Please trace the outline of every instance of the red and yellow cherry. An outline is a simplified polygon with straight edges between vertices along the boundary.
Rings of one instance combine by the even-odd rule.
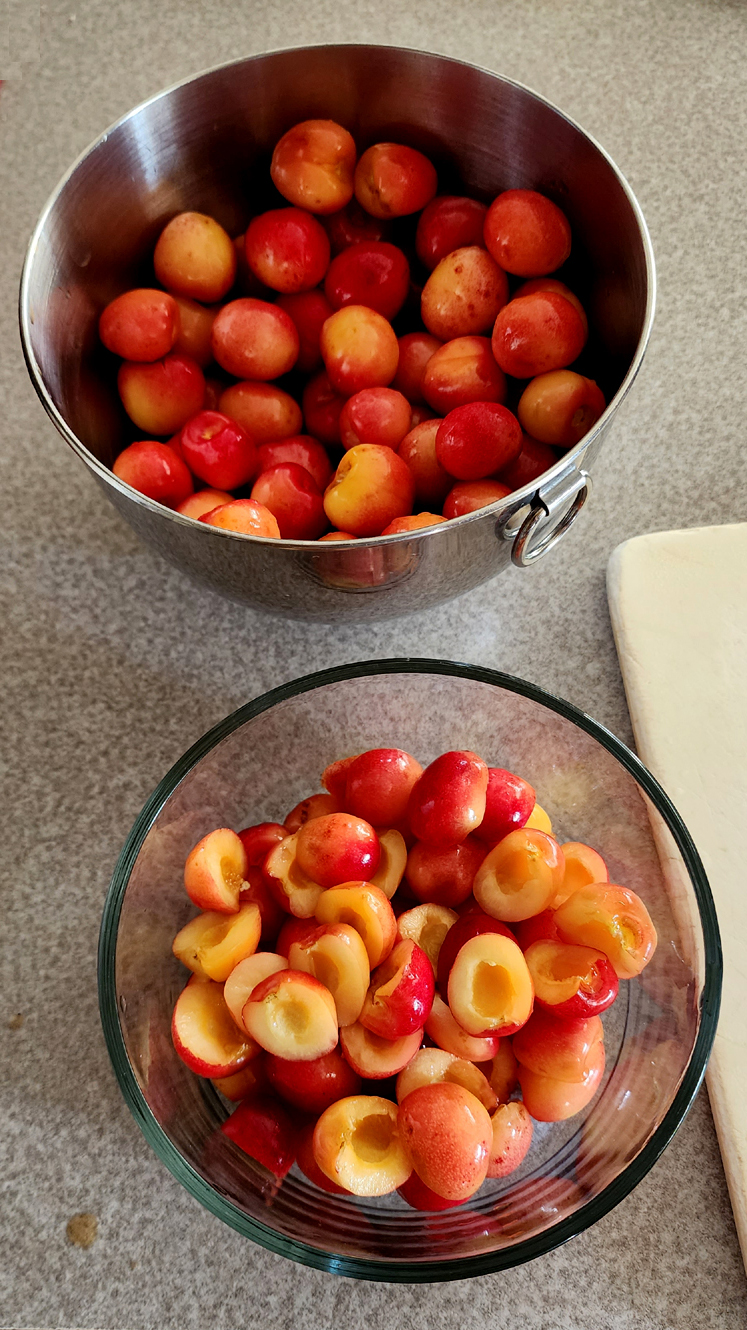
[[[326,320],[321,330],[320,347],[325,369],[332,387],[339,393],[347,397],[365,388],[388,385],[394,377],[397,369],[399,350],[396,335],[389,322],[374,310],[363,305],[350,304],[337,311]]]
[[[320,1114],[332,1104],[342,1098],[360,1093],[361,1081],[337,1048],[314,1060],[302,1062],[283,1058],[270,1054],[265,1059],[266,1074],[272,1088],[288,1103],[310,1114]]]
[[[585,1108],[594,1096],[600,1084],[605,1065],[604,1046],[600,1039],[592,1048],[582,1081],[570,1082],[540,1075],[521,1063],[518,1072],[524,1106],[535,1120],[547,1122],[562,1121],[574,1116]]]
[[[565,214],[547,197],[533,190],[517,189],[503,192],[491,204],[484,222],[484,241],[496,262],[507,272],[524,277],[536,277],[552,273],[566,261],[571,251],[571,229]]]
[[[466,481],[484,479],[510,463],[521,452],[522,434],[518,420],[506,407],[496,402],[471,402],[451,410],[440,425],[436,437],[436,457],[446,471],[457,479]]]
[[[488,211],[487,206],[469,197],[444,195],[435,197],[424,209],[419,219],[416,234],[416,249],[419,259],[431,273],[441,261],[455,250],[468,246],[480,246],[484,244],[483,235],[485,219]]]
[[[505,273],[483,247],[469,246],[452,251],[441,259],[424,286],[421,299],[421,317],[428,331],[445,342],[455,338],[480,334],[493,327],[499,311],[508,301],[508,280]]]
[[[653,956],[657,943],[656,930],[644,903],[636,893],[617,884],[601,883],[580,887],[555,912],[555,919],[560,936],[564,941],[598,949],[608,957],[618,978],[630,979],[639,974]]]
[[[488,769],[484,761],[471,751],[452,751],[441,755],[427,767],[412,789],[408,805],[408,816],[411,829],[416,837],[435,846],[457,845],[479,826],[484,816],[488,774]]]
[[[299,869],[323,887],[333,887],[356,880],[366,881],[374,874],[378,866],[380,851],[378,838],[372,826],[365,820],[346,813],[334,813],[305,822],[297,834],[297,858]]]
[[[233,496],[228,492],[212,489],[203,489],[190,495],[177,506],[176,511],[182,515],[198,520],[203,516],[213,511],[218,507],[233,501]]]
[[[422,393],[428,405],[439,414],[445,415],[454,408],[473,402],[505,402],[507,394],[506,377],[496,361],[489,338],[478,336],[456,337],[435,351],[427,363],[422,377]]]
[[[366,948],[358,932],[350,924],[338,923],[320,926],[290,946],[288,959],[291,968],[311,974],[322,982],[334,999],[339,1026],[350,1025],[359,1019],[369,986],[370,970]]]
[[[347,450],[359,444],[370,444],[387,447],[396,450],[410,429],[411,419],[411,407],[406,398],[394,389],[380,386],[364,389],[349,398],[342,409],[339,420],[341,445]]]
[[[307,469],[293,462],[284,462],[262,471],[252,486],[251,498],[269,510],[276,519],[282,540],[315,540],[323,533],[327,525],[322,494],[313,477]]]
[[[196,476],[210,486],[226,491],[233,490],[249,482],[256,474],[258,462],[255,444],[242,427],[235,421],[218,411],[201,411],[183,426],[180,436],[180,443],[184,460]]]
[[[437,187],[436,169],[425,155],[408,146],[394,143],[378,143],[366,150],[359,160],[355,169],[354,184],[355,196],[362,207],[374,217],[385,219],[407,215],[421,210],[434,197]]]
[[[356,154],[355,141],[347,130],[332,120],[313,119],[299,123],[286,132],[275,146],[270,169],[271,178],[277,189],[290,203],[311,213],[323,215],[336,212],[347,204],[352,197]]]
[[[582,1083],[594,1059],[592,1055],[595,1046],[603,1041],[603,1027],[599,1017],[562,1019],[538,1007],[525,1025],[512,1039],[513,1052],[521,1067],[526,1067],[537,1075],[562,1082]]]
[[[438,417],[420,423],[410,430],[398,448],[398,455],[407,465],[412,475],[414,486],[414,502],[420,505],[432,505],[437,508],[444,502],[454,481],[441,465],[436,456],[435,445],[436,436],[441,422]]]
[[[355,1095],[339,1100],[322,1113],[315,1127],[313,1142],[314,1157],[322,1172],[339,1186],[355,1195],[371,1197],[388,1194],[404,1183],[412,1171],[412,1165],[400,1132],[397,1106],[379,1096]]]
[[[424,512],[418,514],[405,516],[395,519],[380,533],[384,536],[402,534],[436,525],[443,524],[446,520],[442,515]]]
[[[255,953],[260,940],[261,916],[256,902],[241,903],[236,914],[229,914],[217,911],[204,911],[182,928],[174,940],[172,953],[197,975],[219,982],[225,982],[238,964]]]
[[[113,474],[142,494],[168,507],[181,510],[182,505],[190,499],[193,489],[192,476],[185,462],[170,445],[154,440],[140,440],[130,445],[121,452],[113,464]]]
[[[459,482],[452,487],[445,500],[443,508],[443,515],[448,520],[468,514],[502,500],[511,493],[509,486],[501,482],[489,479]]]
[[[408,261],[403,251],[396,246],[386,242],[362,241],[345,248],[331,261],[324,282],[324,294],[335,311],[349,305],[363,305],[375,310],[387,320],[392,320],[402,308],[409,291],[410,273]]]
[[[282,440],[298,435],[302,427],[302,416],[300,407],[290,394],[270,383],[245,381],[230,386],[222,392],[219,401],[219,411],[238,423],[258,446]]]
[[[333,1050],[338,1043],[338,1027],[334,1000],[326,987],[310,974],[285,968],[261,981],[247,999],[242,1012],[242,1023],[252,1038],[269,1053],[292,1060],[311,1061]]]
[[[484,843],[470,835],[456,845],[434,845],[429,841],[416,841],[408,855],[406,871],[407,882],[412,893],[418,901],[453,907],[460,905],[470,897],[475,875],[487,852]]]
[[[375,1034],[357,1022],[340,1030],[340,1045],[345,1058],[356,1073],[366,1080],[384,1080],[396,1075],[408,1065],[421,1046],[423,1033],[421,1028],[408,1035],[391,1040]]]
[[[127,414],[139,429],[148,434],[161,435],[173,435],[202,408],[205,394],[205,380],[200,366],[186,356],[171,353],[159,360],[147,363],[126,361],[120,366],[117,379],[118,391]]]
[[[345,769],[343,802],[348,811],[377,827],[392,827],[404,822],[411,792],[423,769],[416,759],[406,752],[398,749],[372,749],[351,758]]]
[[[243,1009],[250,995],[258,985],[271,975],[288,968],[287,958],[277,953],[263,951],[256,952],[242,960],[234,967],[225,981],[223,991],[226,1004],[237,1027],[246,1034],[243,1022]]]
[[[487,1111],[476,1097],[460,1085],[446,1082],[437,1082],[414,1089],[399,1106],[399,1122],[403,1140],[416,1172],[425,1185],[437,1194],[451,1200],[465,1200],[477,1190],[486,1177],[492,1139],[492,1125]]]
[[[174,1047],[181,1060],[193,1071],[204,1077],[220,1077],[229,1075],[241,1069],[256,1055],[256,1044],[238,1030],[225,1003],[222,984],[193,977],[178,998],[173,1011],[171,1030]]]
[[[391,448],[370,444],[360,444],[350,449],[340,461],[337,470],[324,495],[324,510],[332,526],[358,537],[379,535],[394,518],[411,514],[414,497],[414,481],[408,466]]]
[[[183,212],[174,217],[163,230],[157,242],[154,253],[154,267],[157,280],[173,294],[208,303],[219,301],[229,290],[233,283],[236,272],[237,257],[233,242],[222,226],[210,216],[196,212]]]
[[[524,430],[534,438],[549,445],[568,447],[575,445],[599,419],[606,405],[604,396],[594,381],[568,369],[559,369],[538,376],[529,383],[518,402],[517,413]]]
[[[397,1101],[401,1104],[408,1094],[423,1085],[439,1083],[448,1083],[460,1085],[474,1095],[490,1113],[497,1105],[496,1095],[484,1073],[473,1063],[437,1048],[421,1048],[398,1076],[396,1086]]]
[[[606,863],[600,854],[591,847],[581,842],[569,842],[562,844],[565,866],[563,882],[552,903],[553,910],[562,904],[581,887],[610,881]]]
[[[397,934],[400,939],[409,939],[415,942],[427,955],[435,975],[438,971],[439,955],[446,936],[459,917],[454,911],[442,905],[426,902],[400,914],[397,920]]]
[[[243,844],[238,835],[230,829],[220,828],[209,833],[200,840],[187,857],[184,869],[184,885],[190,899],[202,910],[215,910],[229,914],[237,913],[239,906],[239,894],[246,875],[248,864]]]
[[[531,1145],[533,1133],[532,1119],[525,1105],[517,1101],[500,1104],[491,1117],[493,1136],[487,1173],[487,1178],[499,1178],[507,1176],[518,1168],[526,1156]]]
[[[249,297],[243,297],[225,304],[213,322],[212,341],[214,357],[221,367],[238,378],[263,381],[274,379],[288,372],[296,363],[300,346],[299,334],[289,314],[275,304]]]
[[[315,909],[315,918],[319,923],[330,924],[341,922],[349,924],[359,932],[366,948],[371,970],[375,969],[390,953],[397,937],[397,923],[390,901],[382,889],[372,883],[358,882],[330,888],[320,894]]]
[[[279,539],[280,535],[278,524],[273,514],[263,505],[252,499],[240,499],[220,506],[199,519],[207,525],[245,535],[257,537]]]
[[[140,362],[151,362],[165,357],[173,348],[179,331],[179,312],[175,299],[165,292],[153,289],[138,288],[124,292],[105,307],[99,319],[99,336],[107,349],[125,360]]]
[[[247,262],[254,275],[268,287],[283,294],[293,294],[314,289],[323,279],[330,263],[330,246],[327,232],[317,219],[299,208],[289,207],[269,210],[255,217],[250,223],[245,235],[244,248]]]
[[[586,342],[586,333],[583,321],[572,303],[563,296],[553,291],[537,291],[531,294],[514,298],[501,309],[496,319],[492,337],[492,349],[496,362],[505,373],[520,379],[530,378],[567,367],[578,357]]]
[[[427,1034],[436,1046],[461,1058],[477,1063],[483,1063],[495,1057],[499,1046],[500,1038],[499,1034],[477,1037],[471,1035],[457,1022],[448,1005],[439,995],[435,992],[432,1007],[425,1028]]]

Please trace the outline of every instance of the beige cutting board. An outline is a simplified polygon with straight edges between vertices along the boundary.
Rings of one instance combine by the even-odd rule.
[[[615,549],[608,567],[608,592],[612,623],[639,755],[667,791],[684,820],[702,857],[717,909],[724,956],[724,976],[721,1017],[706,1079],[743,1256],[747,1265],[747,524],[650,534],[632,539]]]

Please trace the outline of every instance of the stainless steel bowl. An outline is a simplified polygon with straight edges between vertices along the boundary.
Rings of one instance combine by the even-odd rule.
[[[138,535],[192,578],[255,608],[296,618],[333,622],[380,620],[428,608],[474,588],[513,562],[523,566],[543,556],[572,524],[590,493],[590,470],[616,411],[635,378],[649,337],[655,302],[654,260],[646,225],[632,191],[603,148],[558,109],[512,80],[443,56],[396,48],[352,45],[299,48],[239,60],[193,77],[148,101],[116,123],[85,152],[53,192],[31,240],[21,282],[20,317],[24,353],[35,388],[55,425]],[[556,200],[569,216],[575,237],[569,279],[587,304],[592,324],[593,369],[610,403],[595,427],[544,476],[498,503],[449,523],[404,535],[328,544],[264,540],[222,531],[180,516],[119,482],[109,467],[130,436],[106,355],[98,344],[97,319],[104,305],[125,288],[148,280],[150,255],[159,230],[178,210],[208,211],[235,235],[261,207],[272,146],[293,123],[311,117],[330,117],[349,127],[361,148],[378,140],[403,140],[427,152],[437,164],[441,192],[459,190],[487,200],[505,188],[534,187]]]

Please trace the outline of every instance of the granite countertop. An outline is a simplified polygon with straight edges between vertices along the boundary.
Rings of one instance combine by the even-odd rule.
[[[507,1273],[449,1285],[408,1287],[359,1283],[299,1267],[249,1244],[193,1202],[150,1151],[121,1098],[104,1047],[96,1010],[96,947],[100,913],[111,869],[132,821],[161,775],[202,732],[247,699],[293,676],[342,661],[410,653],[467,660],[513,672],[569,698],[630,742],[630,727],[607,611],[604,577],[608,555],[619,541],[645,531],[745,519],[745,252],[747,107],[744,79],[747,9],[737,0],[461,0],[410,8],[395,0],[238,5],[222,0],[129,0],[117,6],[98,0],[8,6],[9,37],[0,50],[0,262],[3,409],[0,656],[5,789],[0,804],[3,882],[0,1163],[0,1323],[4,1326],[111,1330],[360,1327],[511,1326],[519,1330],[736,1330],[747,1323],[747,1288],[705,1090],[660,1162],[619,1208],[561,1250]],[[138,542],[46,419],[25,373],[16,327],[17,283],[28,234],[59,175],[94,136],[138,101],[196,70],[236,56],[293,43],[353,40],[409,44],[471,59],[524,82],[566,109],[610,151],[637,193],[652,232],[660,280],[659,311],[645,365],[596,466],[593,500],[562,546],[545,563],[504,577],[432,613],[375,627],[336,629],[265,619],[193,586]],[[78,1211],[97,1216],[96,1239],[87,1247],[70,1242],[65,1227]]]

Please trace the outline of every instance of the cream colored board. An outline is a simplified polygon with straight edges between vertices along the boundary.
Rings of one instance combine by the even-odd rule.
[[[639,755],[667,791],[684,820],[704,861],[717,909],[724,956],[724,977],[721,1017],[706,1079],[743,1255],[747,1264],[747,524],[649,534],[629,540],[614,551],[608,567],[608,593],[612,623]]]

